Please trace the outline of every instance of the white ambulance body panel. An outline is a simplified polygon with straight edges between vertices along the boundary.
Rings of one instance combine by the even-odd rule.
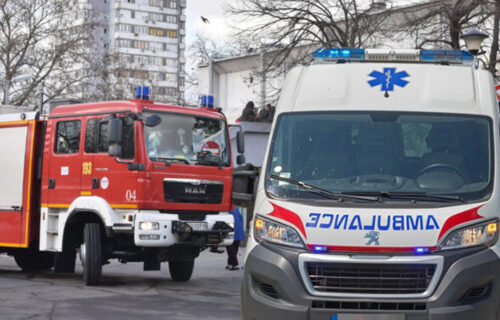
[[[489,72],[479,68],[470,55],[461,61],[444,62],[439,59],[431,63],[416,50],[413,62],[370,61],[367,48],[361,59],[326,59],[309,66],[299,66],[289,72],[282,90],[257,190],[251,234],[247,246],[242,298],[244,319],[474,319],[500,319],[500,258],[500,247],[498,243],[499,200],[498,183],[500,177],[499,114],[493,79]],[[416,269],[426,275],[415,282],[406,282],[407,271]],[[472,289],[484,290],[475,296],[468,296]],[[395,279],[389,272],[400,274]],[[449,50],[444,55],[453,56]]]

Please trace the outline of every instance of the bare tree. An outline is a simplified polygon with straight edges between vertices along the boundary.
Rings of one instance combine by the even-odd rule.
[[[267,67],[300,62],[308,58],[312,47],[359,47],[365,45],[372,35],[377,32],[387,17],[386,10],[376,10],[369,6],[370,1],[353,0],[240,0],[226,8],[227,12],[248,19],[254,19],[256,23],[238,31],[239,38],[260,38],[269,47],[279,51],[267,58]],[[306,46],[308,50],[302,54],[295,49]],[[295,55],[291,56],[294,49]]]
[[[248,53],[243,44],[239,41],[227,42],[218,42],[203,34],[196,34],[193,42],[188,45],[187,56],[187,65],[191,67],[186,70],[186,79],[185,79],[187,87],[186,94],[186,102],[190,105],[196,105],[198,97],[198,71],[197,67],[200,63],[218,59],[237,56],[244,53]]]
[[[96,69],[95,65],[99,60],[94,57],[91,49],[94,42],[92,38],[93,30],[98,24],[91,18],[95,15],[91,12],[83,10],[78,13],[73,10],[66,0],[0,0],[0,76],[4,81],[9,81],[20,74],[28,73],[32,75],[32,79],[23,88],[13,89],[11,93],[11,104],[22,105],[34,101],[34,97],[40,84],[45,83],[47,98],[51,98],[59,95],[69,88],[92,76]],[[88,66],[85,72],[79,71],[86,61]],[[3,91],[4,103],[6,94],[4,85]]]
[[[499,27],[500,13],[500,0],[495,0],[494,11],[492,19],[493,19],[492,24],[492,39],[489,57],[488,69],[498,78],[500,77],[498,70],[497,65],[500,61],[499,62],[498,56],[500,52],[499,47],[500,36],[499,33],[500,25]]]
[[[422,4],[415,5],[416,10],[406,10],[400,14],[399,20],[401,23],[399,27],[401,31],[410,31],[415,38],[415,44],[417,48],[429,47],[448,48],[456,50],[460,50],[460,35],[465,31],[472,29],[481,29],[493,13],[492,6],[492,1],[486,0],[436,0],[434,1],[427,1]]]

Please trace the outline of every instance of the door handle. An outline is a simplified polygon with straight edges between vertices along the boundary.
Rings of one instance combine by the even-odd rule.
[[[55,187],[55,182],[56,182],[54,178],[49,178],[48,190],[49,189],[54,189]]]
[[[92,189],[98,189],[99,187],[99,178],[92,178]]]

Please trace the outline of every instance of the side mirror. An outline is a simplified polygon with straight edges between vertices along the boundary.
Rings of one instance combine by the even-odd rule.
[[[144,123],[147,127],[155,127],[160,124],[162,120],[161,117],[156,114],[150,115],[152,116],[147,117]]]
[[[239,154],[236,159],[236,163],[239,165],[240,165],[244,164],[246,160],[245,155],[241,154]]]
[[[242,154],[243,153],[245,152],[245,148],[244,137],[243,133],[240,131],[238,131],[236,137],[237,149],[238,153]]]
[[[121,150],[122,128],[122,120],[118,118],[114,118],[109,120],[109,130],[108,135],[109,143],[108,154],[111,156],[117,157],[121,156],[122,150]]]

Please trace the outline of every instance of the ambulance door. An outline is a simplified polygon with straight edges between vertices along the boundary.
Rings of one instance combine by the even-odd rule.
[[[80,183],[82,168],[82,162],[81,162],[83,147],[82,129],[83,125],[81,119],[64,118],[64,119],[53,120],[52,124],[53,136],[52,147],[49,168],[48,179],[47,206],[50,208],[68,208],[75,199],[80,196]]]
[[[108,155],[109,143],[108,139],[109,131],[109,118],[103,117],[98,123],[97,151],[94,155],[93,166],[92,179],[98,181],[99,187],[93,190],[93,194],[104,198],[110,205],[113,209],[132,209],[137,208],[137,183],[138,173],[136,168],[129,166],[135,160],[135,136],[134,121],[129,117],[122,118],[122,157],[116,157]]]

